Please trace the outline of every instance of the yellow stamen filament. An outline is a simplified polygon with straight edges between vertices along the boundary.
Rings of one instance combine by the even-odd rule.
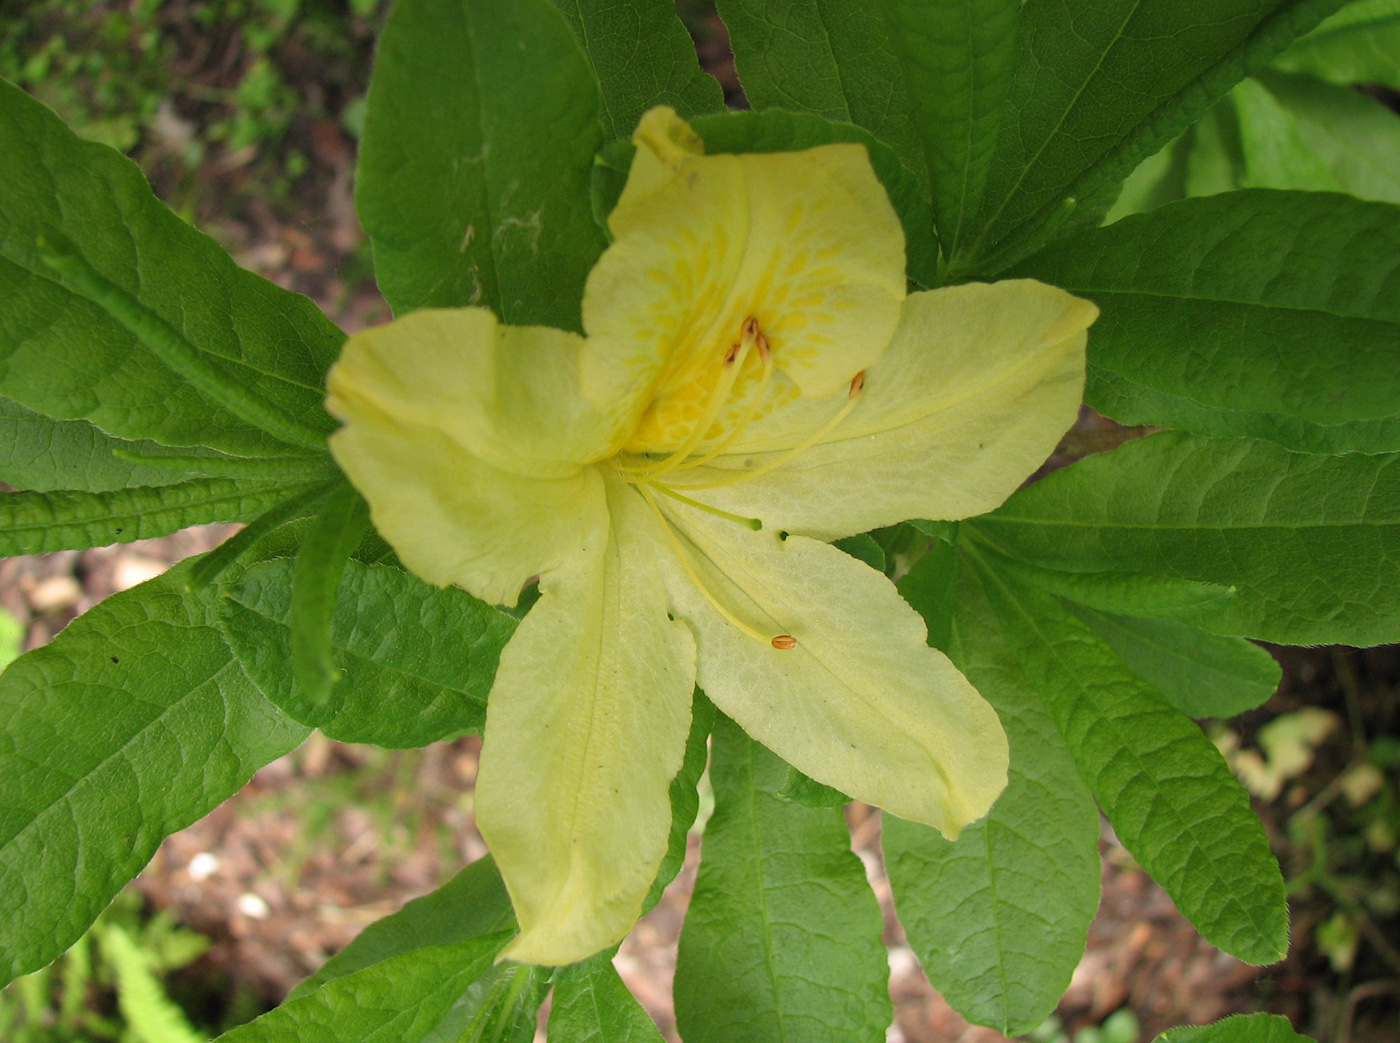
[[[697,459],[687,461],[675,469],[682,470],[697,467],[709,462],[726,451],[741,435],[756,415],[769,386],[774,369],[771,351],[766,340],[760,332],[757,336],[756,346],[763,364],[763,368],[758,387],[752,396],[744,415],[722,442]]]
[[[861,370],[851,381],[847,402],[839,411],[796,446],[760,467],[750,471],[739,472],[730,477],[704,482],[686,484],[676,487],[686,490],[716,488],[735,484],[752,479],[775,469],[809,448],[836,427],[855,407],[864,388],[865,374]]]
[[[778,650],[786,650],[796,647],[796,640],[789,635],[778,635],[771,638],[741,620],[720,602],[701,579],[675,532],[656,502],[648,483],[638,483],[637,488],[660,522],[687,576],[718,613],[730,624],[743,633]]]
[[[671,487],[663,483],[642,480],[634,483],[642,487],[653,489],[690,506],[722,518],[742,524],[758,532],[763,527],[761,519],[743,516],[722,510],[692,499],[677,492]]]

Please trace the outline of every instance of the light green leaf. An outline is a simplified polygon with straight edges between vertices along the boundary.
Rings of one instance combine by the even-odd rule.
[[[1002,622],[1001,633],[1051,717],[1122,844],[1166,890],[1180,910],[1210,942],[1238,958],[1258,965],[1277,961],[1288,949],[1287,908],[1282,878],[1262,825],[1222,757],[1194,722],[1169,705],[1161,695],[1131,673],[1091,631],[1049,595],[996,574],[979,560],[978,569],[989,605]]]
[[[703,861],[680,943],[674,991],[679,1032],[688,1043],[761,1043],[797,1039],[838,1043],[882,1039],[892,1015],[886,982],[888,972],[878,907],[839,810],[802,808],[776,795],[785,777],[785,764],[718,714],[712,740],[711,778],[715,791],[715,813],[706,826]]]
[[[1275,62],[1275,67],[1285,71],[1308,73],[1337,84],[1348,85],[1357,83],[1378,84],[1400,90],[1400,4],[1395,0],[1353,0],[1282,54]]]
[[[937,228],[945,255],[956,255],[965,231],[976,215],[995,148],[1014,68],[1020,0],[878,0],[890,30],[890,46],[901,67],[913,117],[914,136],[929,175]]]
[[[422,948],[457,944],[515,929],[515,921],[506,889],[490,855],[464,866],[450,881],[430,893],[410,901],[394,913],[370,924],[315,974],[296,985],[288,1000],[300,999],[333,981]]]
[[[674,2],[663,0],[552,0],[569,24],[593,68],[602,93],[600,114],[605,140],[630,137],[642,114],[655,105],[668,105],[685,117],[724,110],[723,93],[717,81],[700,68],[692,39],[676,13]]]
[[[1157,1037],[1156,1043],[1313,1043],[1312,1038],[1297,1034],[1286,1017],[1261,1013],[1235,1015],[1205,1026],[1183,1026],[1168,1031]]]
[[[661,1043],[662,1037],[651,1018],[632,995],[611,962],[611,953],[602,953],[586,961],[562,969],[556,974],[553,1001],[549,1019],[551,1038],[569,1043]]]
[[[841,807],[850,802],[851,798],[835,788],[812,779],[795,768],[788,766],[786,776],[778,793],[783,798],[804,806],[814,808]]]
[[[331,641],[342,678],[335,692],[334,716],[317,724],[326,734],[341,741],[370,743],[395,748],[417,747],[449,737],[480,730],[500,651],[515,628],[513,620],[457,588],[436,589],[395,567],[347,562],[331,622]],[[246,673],[276,705],[299,706],[291,673],[289,620],[294,562],[285,559],[252,565],[227,591],[220,610],[224,633]]]
[[[98,546],[165,535],[195,524],[245,521],[268,509],[274,504],[302,491],[303,487],[219,478],[190,480],[176,484],[125,489],[102,493],[74,492],[28,492],[0,493],[0,555],[19,555]]]
[[[117,923],[108,923],[98,936],[104,957],[116,971],[119,1008],[128,1025],[131,1037],[139,1043],[204,1043],[205,1038],[190,1025],[182,1009],[166,995],[152,969],[150,957]]]
[[[491,969],[493,959],[509,937],[508,931],[459,943],[417,948],[331,981],[218,1038],[219,1043],[340,1043],[352,1039],[360,1043],[423,1043],[470,985]]]
[[[910,278],[924,285],[933,285],[937,271],[937,243],[933,233],[931,212],[914,177],[884,142],[878,140],[868,131],[848,123],[834,123],[822,117],[799,113],[770,111],[766,112],[740,112],[700,117],[692,122],[710,153],[770,152],[805,149],[832,142],[854,142],[866,145],[874,172],[886,190],[903,226],[906,238],[907,266]]]
[[[111,597],[76,619],[48,645],[18,658],[0,678],[0,981],[39,968],[57,956],[83,932],[119,889],[145,865],[163,838],[201,817],[243,785],[258,768],[294,748],[308,733],[269,703],[245,678],[215,625],[213,593],[196,599],[183,593],[185,565],[151,581]]]
[[[1164,433],[1140,439],[1057,472],[1014,495],[1001,509],[976,521],[976,529],[1006,553],[1045,568],[1088,573],[1132,569],[1239,588],[1235,597],[1182,617],[1213,632],[1287,643],[1342,643],[1365,645],[1400,640],[1400,454],[1320,456],[1293,453],[1266,442]]]
[[[1058,242],[1017,268],[1016,274],[1037,277],[1094,300],[1104,312],[1090,334],[1087,402],[1122,423],[1178,427],[1203,433],[1264,438],[1303,452],[1386,452],[1400,449],[1400,366],[1395,365],[1400,337],[1400,207],[1330,194],[1257,190],[1184,201]]]
[[[729,32],[737,70],[747,98],[755,110],[782,109],[861,126],[890,147],[924,187],[923,198],[927,199],[927,173],[916,135],[900,64],[891,48],[890,33],[876,5],[845,0],[718,0],[717,7]]]
[[[958,1011],[973,1021],[1013,1036],[1039,1025],[1059,1001],[1084,950],[1085,937],[1099,900],[1099,813],[1037,691],[1026,676],[974,571],[967,567],[956,569],[957,596],[943,602],[956,612],[951,621],[948,653],[1000,715],[1011,746],[1008,786],[987,817],[969,826],[953,844],[929,828],[885,816],[882,839],[899,918],[930,980]],[[923,584],[927,571],[917,567],[899,586],[907,598]]]
[[[1270,73],[1261,74],[1259,81],[1294,118],[1301,141],[1324,162],[1341,189],[1364,199],[1400,204],[1400,115],[1370,96],[1348,87],[1341,87],[1309,77]]]
[[[333,614],[345,565],[370,528],[368,503],[348,482],[341,482],[328,493],[300,546],[295,561],[291,588],[290,637],[292,669],[297,706],[282,705],[296,720],[313,727],[338,715],[339,703],[332,704],[332,690],[341,677],[332,660],[331,635]]]
[[[1111,224],[1130,214],[1146,212],[1184,197],[1191,131],[1189,130],[1161,150],[1144,160],[1125,181],[1113,206],[1104,219],[1104,224]]]
[[[1107,0],[1089,5],[1072,5],[1063,0],[1030,0],[1022,7],[1016,74],[973,241],[956,271],[985,275],[1001,270],[1031,245],[1080,222],[1095,223],[1112,203],[1116,188],[1140,162],[1185,129],[1228,90],[1341,5],[1342,0],[1182,0],[1168,4],[1128,0]]]
[[[1276,690],[1282,675],[1279,665],[1267,651],[1241,638],[1212,635],[1178,621],[1117,616],[1070,604],[1065,606],[1086,624],[1133,672],[1150,684],[1182,712],[1193,717],[1230,717],[1263,704]]]
[[[1244,160],[1244,187],[1291,189],[1307,191],[1342,191],[1342,186],[1322,158],[1305,143],[1295,116],[1259,82],[1251,78],[1239,83],[1232,95],[1239,117],[1239,128]]]
[[[39,237],[59,235],[72,243],[94,270],[174,328],[208,360],[268,404],[323,432],[334,426],[322,407],[324,374],[345,336],[309,301],[236,266],[225,251],[158,202],[137,167],[111,148],[78,139],[52,112],[14,86],[0,82],[0,393],[33,411],[57,419],[86,419],[111,436],[185,446],[207,446],[237,455],[277,455],[297,452],[206,397],[149,352],[129,330],[92,302],[66,288],[62,277],[40,259]]]
[[[593,158],[602,142],[597,81],[568,24],[550,0],[403,0],[395,5],[379,41],[357,171],[357,208],[373,244],[378,285],[398,315],[423,307],[487,306],[507,323],[579,330],[582,286],[604,242],[587,206]]]
[[[1239,115],[1232,95],[1227,95],[1202,117],[1187,133],[1190,142],[1185,175],[1185,195],[1202,196],[1237,191],[1244,180],[1244,157],[1239,125]]]

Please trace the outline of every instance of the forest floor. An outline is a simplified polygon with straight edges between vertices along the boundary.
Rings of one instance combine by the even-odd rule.
[[[1205,1022],[1233,1012],[1266,1010],[1284,1014],[1325,1043],[1395,1043],[1395,997],[1400,994],[1400,919],[1364,913],[1357,890],[1394,885],[1394,850],[1347,842],[1348,833],[1385,828],[1369,798],[1357,801],[1344,782],[1367,748],[1393,739],[1400,726],[1400,649],[1274,649],[1285,667],[1284,685],[1265,707],[1233,722],[1217,740],[1255,751],[1261,727],[1311,706],[1328,712],[1270,798],[1256,800],[1291,884],[1294,949],[1283,963],[1265,970],[1244,965],[1206,943],[1103,827],[1103,897],[1084,958],[1074,974],[1047,1042],[1090,1043],[1089,1029],[1120,1010],[1132,1011],[1142,1041],[1175,1024]],[[472,792],[479,742],[473,738],[409,752],[337,744],[316,735],[300,749],[262,769],[242,791],[197,824],[169,838],[134,885],[150,904],[214,939],[212,949],[180,974],[180,996],[203,996],[197,1018],[215,1024],[236,993],[269,1007],[371,922],[437,886],[486,850],[472,820]],[[228,248],[242,265],[316,299],[348,332],[388,320],[390,312],[372,284],[366,243],[352,205],[353,131],[336,112],[334,93],[362,74],[368,60],[363,40],[333,89],[325,87],[313,61],[287,79],[294,92],[320,98],[317,114],[292,118],[282,140],[265,154],[214,149],[205,161],[175,171],[159,157],[195,134],[194,114],[173,107],[163,118],[164,140],[143,144],[159,192]],[[207,550],[232,530],[219,525],[126,545],[0,561],[0,605],[26,626],[25,648],[41,645],[77,614],[111,593],[151,578],[180,558]],[[895,921],[879,848],[880,813],[856,804],[848,812],[855,847],[885,908],[896,1016],[890,1043],[995,1043],[1005,1036],[967,1023],[932,990]],[[669,995],[676,948],[702,838],[693,834],[687,868],[622,946],[616,965],[670,1040],[676,1039]],[[189,43],[178,55],[211,90],[223,89],[247,56]],[[699,46],[705,65],[739,96],[723,34],[713,33]],[[302,173],[285,180],[277,159],[293,150],[304,159]]]

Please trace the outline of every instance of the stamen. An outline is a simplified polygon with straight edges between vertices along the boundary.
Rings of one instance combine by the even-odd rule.
[[[742,621],[721,603],[700,578],[679,539],[657,504],[647,484],[637,484],[639,491],[660,522],[687,575],[701,593],[724,619],[741,632],[761,642],[768,643],[775,649],[786,650],[796,646],[796,640],[789,635],[780,635],[770,638]]]
[[[720,376],[711,392],[704,411],[680,446],[654,468],[640,473],[643,478],[648,479],[661,477],[680,466],[704,437],[722,410],[749,353],[756,346],[759,335],[757,321],[751,317],[744,321],[740,342],[731,346],[725,355]]]
[[[763,528],[761,519],[742,516],[713,507],[678,493],[668,485],[647,480],[636,484],[644,485],[697,509],[724,519],[739,523],[755,531],[759,531]]]
[[[740,436],[754,418],[769,386],[774,369],[771,350],[761,332],[756,335],[756,345],[763,367],[759,385],[752,397],[743,416],[722,442],[697,459],[687,461],[675,469],[684,470],[700,466],[712,460],[726,451]]]
[[[751,471],[740,472],[730,477],[697,483],[690,483],[677,487],[685,490],[714,488],[737,484],[769,472],[784,464],[817,442],[847,417],[857,404],[865,386],[865,373],[861,370],[851,381],[848,393],[848,401],[839,411],[796,446],[764,465]]]

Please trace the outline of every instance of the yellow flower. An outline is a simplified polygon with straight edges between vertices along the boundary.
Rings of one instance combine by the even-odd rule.
[[[903,231],[861,145],[832,144],[800,152],[707,156],[693,130],[669,108],[655,108],[640,121],[629,179],[609,222],[614,239],[589,276],[582,305],[586,338],[550,328],[501,326],[487,309],[424,310],[351,338],[330,377],[328,407],[345,422],[331,448],[406,566],[433,584],[458,584],[488,602],[514,605],[524,583],[538,574],[541,596],[503,651],[489,706],[476,796],[478,821],[509,889],[522,931],[505,955],[550,966],[579,960],[617,941],[631,928],[664,853],[670,820],[668,785],[681,763],[695,684],[751,735],[817,781],[951,836],[987,811],[1006,782],[1007,744],[995,713],[942,654],[927,646],[924,624],[884,576],[824,542],[915,517],[956,520],[995,508],[1048,454],[1079,408],[1091,304],[1031,280],[960,286],[906,296]]]

